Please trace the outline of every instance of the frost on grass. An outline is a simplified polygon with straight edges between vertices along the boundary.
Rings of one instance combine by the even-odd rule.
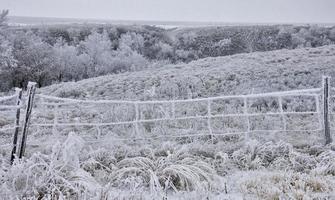
[[[13,166],[6,168],[2,167],[1,188],[1,196],[9,199],[12,198],[19,198],[19,199],[32,197],[39,198],[44,198],[48,199],[52,198],[61,199],[67,196],[80,196],[81,193],[85,191],[94,191],[97,187],[97,181],[85,171],[79,167],[79,160],[78,156],[84,144],[81,138],[71,133],[63,145],[58,142],[54,145],[50,154],[42,154],[38,152],[33,154],[30,158],[19,161],[20,160],[15,161]]]
[[[329,199],[334,198],[335,186],[335,153],[331,146],[300,149],[295,148],[291,145],[282,141],[262,143],[256,140],[242,141],[217,141],[213,143],[201,140],[189,142],[176,140],[176,141],[144,143],[139,145],[117,144],[108,148],[90,146],[80,137],[71,132],[66,140],[54,143],[52,148],[42,152],[35,152],[31,156],[20,161],[16,160],[11,168],[3,162],[0,171],[0,181],[1,185],[0,196],[6,199],[21,199],[25,198],[36,199],[168,199],[298,199]]]
[[[311,174],[307,174],[290,171],[248,171],[239,181],[240,187],[240,191],[246,195],[248,194],[256,199],[324,199],[331,199],[335,197],[334,188],[335,181],[333,176],[319,176]]]

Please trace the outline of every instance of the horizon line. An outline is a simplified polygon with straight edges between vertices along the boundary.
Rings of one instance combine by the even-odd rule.
[[[10,15],[7,19],[14,18],[38,18],[65,20],[76,20],[85,22],[90,20],[94,21],[109,22],[143,22],[160,23],[158,22],[168,23],[183,24],[181,23],[192,24],[214,25],[226,25],[230,24],[232,25],[237,24],[237,25],[241,24],[250,25],[302,25],[300,24],[309,25],[316,25],[320,24],[325,25],[335,25],[335,22],[244,22],[238,21],[234,22],[216,21],[207,21],[203,20],[199,21],[177,20],[163,20],[141,19],[121,19],[99,18],[88,18],[66,17],[61,17],[39,16],[32,16],[14,15]],[[144,25],[146,24],[141,24]]]

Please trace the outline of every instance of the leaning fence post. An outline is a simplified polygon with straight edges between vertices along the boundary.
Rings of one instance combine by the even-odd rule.
[[[330,77],[326,76],[323,76],[322,80],[323,88],[323,119],[324,131],[326,143],[327,144],[331,143],[332,141],[330,133],[329,113],[329,89],[330,91],[329,85],[329,81]]]
[[[12,165],[14,160],[17,148],[17,143],[19,131],[20,115],[20,108],[22,96],[22,89],[20,88],[15,88],[16,93],[17,97],[16,106],[18,106],[17,110],[16,111],[15,128],[13,139],[13,145],[11,153],[10,162]]]
[[[28,98],[27,102],[24,123],[23,127],[21,140],[18,157],[21,158],[22,158],[25,152],[26,141],[28,130],[30,117],[32,110],[34,98],[36,87],[36,83],[32,82],[29,82],[27,88],[28,86]]]

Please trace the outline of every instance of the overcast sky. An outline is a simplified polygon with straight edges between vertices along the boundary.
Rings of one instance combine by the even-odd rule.
[[[20,16],[52,17],[71,18],[87,18],[102,19],[125,20],[146,20],[169,21],[192,21],[227,22],[245,22],[258,23],[279,22],[290,23],[294,22],[301,23],[335,23],[335,0],[0,0],[0,9],[9,9],[11,15]]]

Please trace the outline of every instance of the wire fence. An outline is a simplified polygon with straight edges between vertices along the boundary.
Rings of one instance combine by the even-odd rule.
[[[83,100],[57,97],[35,93],[32,84],[27,96],[18,99],[18,94],[6,97],[0,97],[0,123],[2,115],[17,112],[16,121],[0,125],[0,133],[15,131],[14,138],[18,136],[19,128],[22,136],[20,149],[24,148],[29,126],[31,135],[38,136],[51,134],[55,136],[67,135],[71,130],[87,136],[90,142],[100,142],[108,138],[114,140],[127,141],[146,140],[164,138],[183,138],[206,137],[210,139],[221,137],[238,135],[246,137],[271,133],[276,134],[275,137],[287,137],[301,133],[304,139],[313,140],[321,139],[327,143],[331,142],[331,131],[334,126],[335,107],[330,106],[335,99],[335,95],[330,95],[334,88],[328,89],[328,77],[325,77],[321,88],[307,89],[255,94],[222,96],[203,98],[179,100],[136,101],[118,100]],[[20,118],[20,110],[26,111]],[[15,146],[18,141],[14,141]]]
[[[0,133],[3,132],[10,131],[8,130],[13,130],[17,127],[14,122],[14,118],[11,116],[10,115],[11,113],[15,113],[15,110],[19,109],[23,106],[19,105],[19,106],[15,104],[16,100],[17,102],[18,94],[14,94],[14,95],[2,97],[0,97],[0,112],[3,116],[2,117],[6,117],[7,118],[6,121],[8,121],[12,122],[13,123],[8,123],[2,124],[0,118]],[[2,120],[4,120],[3,118]],[[1,115],[0,116],[1,118]],[[9,120],[8,119],[9,117]]]
[[[39,110],[47,111],[41,108],[45,105],[53,115],[52,119],[37,124],[35,120],[31,125],[33,127],[51,127],[53,131],[57,131],[57,128],[74,127],[94,127],[98,140],[102,134],[103,127],[121,125],[132,125],[130,139],[126,133],[125,137],[113,138],[116,140],[123,140],[146,139],[166,137],[188,137],[211,136],[209,137],[237,134],[246,134],[254,132],[313,132],[322,131],[322,113],[320,109],[321,92],[322,88],[297,90],[290,91],[256,94],[228,96],[222,96],[198,99],[149,101],[94,100],[81,100],[55,97],[40,94],[36,95],[37,99],[36,105],[42,106]],[[143,125],[164,122],[171,123],[166,128],[179,127],[175,124],[179,122],[187,124],[187,120],[196,120],[196,123],[203,123],[200,131],[195,124],[185,127],[180,127],[180,130],[172,129],[176,134],[169,135],[169,134],[156,133],[150,134],[154,131],[143,128]],[[309,116],[314,114],[317,123],[313,128],[305,127],[297,128],[288,123],[289,118],[293,116]],[[275,126],[268,125],[266,128],[257,128],[255,123],[261,123],[256,119],[261,119],[268,116],[273,117],[277,120]],[[309,99],[308,105],[302,105],[303,109],[291,109],[287,107],[288,99],[299,99],[303,101]],[[219,124],[226,119],[234,119],[238,118],[238,123],[235,128],[228,124]],[[262,110],[262,103],[256,101],[260,99],[268,99],[274,104],[271,108],[265,101],[265,106],[268,110]],[[101,117],[109,110],[118,114],[114,116],[109,115],[108,119]],[[93,122],[84,118],[89,115],[97,119]],[[104,108],[101,113],[97,112],[100,107]],[[77,118],[77,121],[73,121],[72,118]],[[230,120],[230,122],[236,123],[236,121]]]

